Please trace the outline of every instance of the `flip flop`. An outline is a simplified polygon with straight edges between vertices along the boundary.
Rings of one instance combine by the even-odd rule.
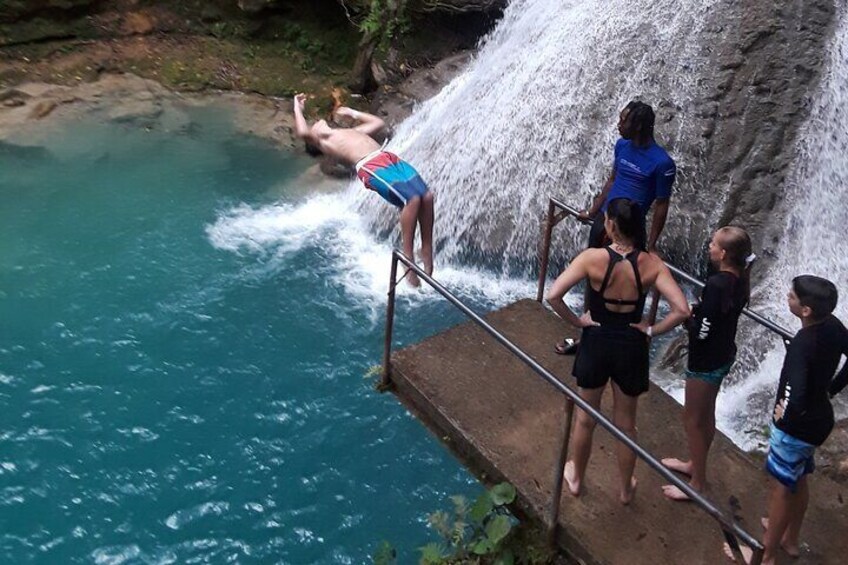
[[[576,354],[580,344],[579,340],[575,340],[571,338],[564,338],[562,341],[556,344],[554,349],[556,354],[563,355],[572,355]]]

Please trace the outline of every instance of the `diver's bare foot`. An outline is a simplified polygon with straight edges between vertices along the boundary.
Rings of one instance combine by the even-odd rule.
[[[660,461],[664,466],[673,471],[681,473],[687,475],[691,476],[692,470],[692,465],[691,461],[682,461],[676,458],[665,458]]]
[[[563,476],[569,491],[572,496],[578,497],[581,493],[581,481],[575,479],[575,470],[573,461],[568,461],[565,466]]]
[[[745,564],[749,564],[751,562],[753,555],[753,551],[749,548],[741,544],[740,549]],[[723,546],[724,553],[730,562],[736,563],[737,561],[736,557],[729,544],[725,542]]]
[[[631,477],[629,488],[624,491],[620,492],[620,502],[625,506],[630,504],[634,498],[638,482],[635,477]]]
[[[790,557],[795,558],[800,557],[800,545],[796,543],[791,543],[787,542],[784,537],[781,541],[781,547]],[[762,517],[760,521],[764,531],[768,529],[769,521],[768,517]]]
[[[681,490],[677,486],[671,485],[664,485],[662,488],[663,493],[668,499],[676,501],[686,502],[691,500],[688,495]]]
[[[433,270],[433,262],[432,251],[427,251],[422,247],[419,251],[419,256],[423,264],[424,270],[428,275],[432,276]]]

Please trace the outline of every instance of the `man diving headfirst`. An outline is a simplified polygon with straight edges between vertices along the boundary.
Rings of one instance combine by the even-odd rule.
[[[401,209],[400,220],[403,252],[409,259],[414,261],[413,247],[416,225],[420,226],[422,245],[420,250],[425,272],[430,275],[433,271],[432,237],[434,218],[434,197],[415,169],[396,155],[385,150],[373,137],[385,127],[383,120],[377,116],[342,106],[336,109],[334,116],[350,118],[356,124],[349,128],[332,127],[323,119],[309,125],[303,115],[306,98],[305,94],[299,94],[294,97],[295,134],[303,139],[310,154],[323,154],[354,167],[358,177],[366,188],[376,192],[391,204]],[[408,272],[408,282],[416,287],[421,284],[414,272]]]

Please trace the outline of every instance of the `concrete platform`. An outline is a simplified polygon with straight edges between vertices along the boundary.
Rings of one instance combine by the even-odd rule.
[[[392,355],[394,393],[485,483],[507,480],[517,487],[520,510],[536,520],[543,521],[553,488],[553,472],[562,431],[565,398],[471,321]],[[559,544],[579,562],[603,564],[713,564],[725,562],[721,550],[723,538],[717,523],[693,504],[668,502],[661,494],[662,479],[643,463],[637,463],[638,489],[634,503],[624,508],[617,500],[617,470],[614,452],[616,442],[602,428],[596,428],[594,451],[588,469],[584,494],[579,499],[563,494],[559,527]],[[760,465],[718,433],[710,457],[711,488],[707,495],[719,506],[734,514],[744,528],[758,537],[761,532],[759,518],[764,513],[768,479]],[[812,481],[812,498],[802,536],[805,545],[801,559],[792,560],[783,555],[780,562],[802,564],[843,564],[848,558],[848,489],[816,473]],[[572,385],[571,358],[555,355],[551,347],[569,330],[566,324],[533,300],[524,300],[486,316],[490,323],[568,385]],[[687,455],[681,420],[682,408],[659,388],[653,389],[641,398],[638,417],[639,441],[657,457]],[[610,414],[611,392],[606,392],[602,410]]]

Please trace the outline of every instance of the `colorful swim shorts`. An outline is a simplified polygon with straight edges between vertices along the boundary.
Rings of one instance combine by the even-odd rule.
[[[787,434],[772,424],[769,442],[769,450],[766,462],[766,470],[793,493],[796,491],[798,482],[804,475],[812,473],[815,469],[814,454],[816,446],[805,442]]]
[[[724,378],[728,375],[733,364],[733,361],[732,361],[723,366],[711,371],[691,371],[687,369],[685,373],[686,378],[693,378],[701,380],[714,385],[720,387]]]
[[[423,196],[428,192],[428,188],[414,168],[394,154],[386,151],[378,150],[361,159],[355,166],[358,178],[362,181],[365,187],[376,192],[392,205],[403,208],[410,199],[416,196]]]

